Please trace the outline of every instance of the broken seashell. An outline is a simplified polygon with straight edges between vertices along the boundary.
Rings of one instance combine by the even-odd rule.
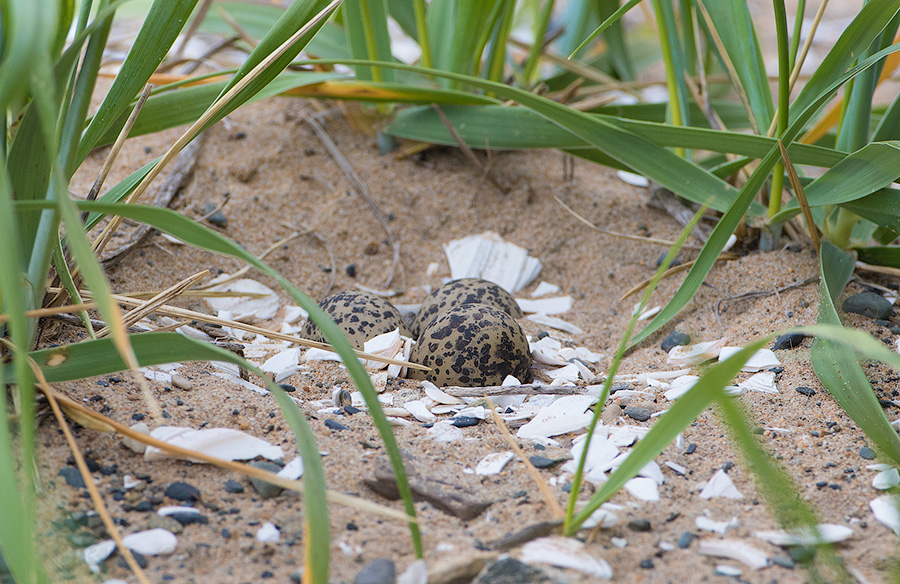
[[[591,396],[575,395],[573,396],[565,396],[542,408],[531,421],[519,428],[517,434],[518,438],[546,438],[579,430],[587,426],[593,417],[592,413],[584,413],[597,399]]]
[[[622,181],[630,185],[643,188],[649,187],[649,180],[644,176],[626,171],[618,170],[616,173],[617,177]]]
[[[745,372],[754,372],[781,365],[780,361],[772,350],[763,348],[755,352],[747,361],[741,370]],[[724,361],[740,351],[743,347],[722,347],[718,357],[718,361]]]
[[[600,578],[611,579],[613,575],[612,570],[607,562],[587,552],[583,543],[574,538],[552,537],[545,537],[528,542],[522,547],[520,557],[521,561],[527,564],[541,563],[563,568],[570,568]]]
[[[92,573],[98,573],[100,569],[99,564],[108,558],[116,548],[116,543],[112,540],[104,540],[91,545],[85,548],[82,553],[83,557]]]
[[[900,508],[897,507],[900,505],[900,499],[895,495],[883,495],[870,501],[870,507],[875,518],[880,522],[894,531],[895,534],[900,535]]]
[[[432,427],[428,429],[427,434],[438,443],[449,443],[463,440],[463,434],[461,429],[455,426],[450,422],[446,420],[443,420],[435,423]]]
[[[715,341],[699,343],[693,345],[681,346],[675,346],[670,350],[668,355],[667,364],[677,366],[689,366],[699,364],[717,357],[727,341],[723,338]]]
[[[308,318],[308,312],[300,306],[293,305],[289,305],[285,307],[283,322],[287,324],[293,324],[299,320]]]
[[[825,523],[819,525],[814,528],[804,527],[793,529],[789,531],[776,530],[770,531],[759,531],[754,533],[755,536],[771,544],[781,546],[810,546],[843,541],[853,536],[853,530],[847,526],[836,524]]]
[[[560,314],[567,312],[572,309],[573,301],[572,296],[564,296],[562,297],[557,297],[538,299],[537,300],[516,298],[515,300],[523,312],[528,313],[541,313],[549,315]]]
[[[480,460],[475,469],[475,474],[481,476],[486,476],[495,475],[501,472],[506,465],[514,456],[513,451],[506,451],[504,452],[498,452],[489,454]]]
[[[763,371],[752,376],[738,385],[741,390],[754,391],[771,394],[778,393],[776,382],[776,374],[769,371]]]
[[[122,542],[127,548],[146,556],[168,555],[174,552],[177,546],[177,539],[174,533],[168,530],[161,528],[156,528],[130,534],[123,537]]]
[[[550,294],[554,294],[559,292],[561,288],[557,285],[549,283],[545,281],[541,281],[535,289],[531,294],[532,297],[536,297],[545,296]]]
[[[258,542],[265,543],[277,543],[281,538],[281,534],[276,525],[270,522],[266,522],[257,530],[255,538]]]
[[[198,430],[183,427],[163,426],[150,431],[150,436],[159,440],[183,448],[200,452],[207,455],[226,460],[249,460],[260,456],[272,460],[283,459],[284,453],[280,447],[240,431],[228,428],[214,428]],[[144,460],[153,461],[182,457],[169,454],[152,446],[147,446],[144,456]],[[193,462],[201,463],[206,461],[187,458]]]
[[[463,400],[457,397],[451,395],[445,392],[429,381],[422,381],[422,386],[426,396],[440,404],[451,405],[464,404]]]
[[[704,499],[709,499],[717,497],[721,497],[733,499],[738,499],[743,498],[742,494],[737,490],[731,479],[724,470],[719,469],[708,481],[700,493],[700,497]]]
[[[884,490],[900,485],[900,474],[895,467],[880,471],[873,479],[872,484],[875,489]]]
[[[753,570],[758,570],[767,566],[768,559],[766,554],[749,544],[739,540],[711,540],[705,539],[699,542],[697,551],[702,555],[731,559],[743,563]]]
[[[277,476],[289,480],[298,480],[303,475],[304,469],[304,464],[301,456],[297,456],[284,466],[281,470],[277,472]]]
[[[443,246],[451,271],[451,279],[455,280],[468,277],[477,277],[496,283],[511,293],[515,293],[529,284],[541,270],[541,261],[529,256],[527,250],[503,240],[496,232],[485,232],[479,235],[475,235],[452,241]]]
[[[404,403],[403,407],[413,415],[418,421],[425,423],[432,423],[436,421],[436,416],[431,412],[430,412],[425,404],[422,400],[415,400]]]
[[[633,496],[644,501],[659,501],[658,482],[652,478],[642,477],[636,477],[627,481],[624,485],[625,490]]]
[[[255,280],[246,278],[227,282],[210,287],[209,291],[220,292],[231,292],[237,295],[232,297],[211,297],[205,299],[215,311],[227,311],[232,313],[231,319],[236,320],[248,317],[255,317],[265,321],[274,317],[280,306],[280,302],[276,293],[270,288]],[[252,298],[241,297],[239,293],[260,294],[264,296]],[[226,279],[231,276],[223,274],[211,282],[214,283],[218,280]]]
[[[295,374],[299,372],[299,366],[300,352],[299,348],[294,347],[280,352],[266,360],[260,367],[264,371],[273,374],[275,383],[280,383]]]
[[[696,383],[699,379],[699,377],[694,375],[683,375],[673,380],[668,390],[664,393],[664,397],[669,401],[673,401],[679,398],[688,392]]]
[[[695,526],[699,529],[724,534],[730,529],[739,526],[739,521],[737,517],[733,517],[727,522],[713,520],[706,516],[700,515],[695,518]]]
[[[380,334],[364,342],[363,351],[370,354],[387,358],[394,358],[398,352],[402,354],[402,350],[404,341],[398,328],[388,332]],[[365,360],[363,365],[370,370],[378,370],[386,368],[388,364],[379,361]]]
[[[568,333],[578,335],[585,333],[582,329],[575,325],[559,318],[540,313],[537,313],[526,316],[526,318],[540,325],[545,326]]]

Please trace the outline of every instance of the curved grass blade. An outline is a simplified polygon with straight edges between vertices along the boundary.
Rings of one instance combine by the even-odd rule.
[[[814,370],[821,381],[838,403],[868,436],[880,451],[895,464],[900,464],[900,437],[890,424],[855,354],[833,340],[816,339],[811,350],[811,360]],[[835,302],[848,282],[855,265],[853,258],[830,242],[823,242],[820,254],[821,284],[818,322],[840,326],[841,322],[835,307]],[[897,355],[891,354],[891,361],[885,361],[894,366],[897,361]]]
[[[576,48],[572,50],[568,57],[570,59],[572,58],[585,47],[605,30],[618,21],[629,11],[642,1],[640,0],[629,0],[605,20],[580,43]]]
[[[354,58],[387,61],[394,60],[391,51],[391,39],[388,32],[387,13],[387,2],[383,0],[358,0],[343,4],[343,11],[345,32],[350,54]],[[393,70],[389,69],[384,70],[366,67],[356,67],[356,79],[367,81],[393,81]]]
[[[858,260],[870,264],[891,267],[900,269],[900,247],[890,246],[866,246],[853,248],[857,254]]]
[[[112,204],[98,201],[92,202],[82,201],[77,204],[84,210],[119,216],[148,224],[193,246],[240,259],[252,265],[261,272],[274,278],[299,306],[305,309],[334,349],[341,357],[354,383],[364,396],[370,413],[383,441],[394,471],[399,491],[403,499],[406,513],[411,517],[417,517],[400,451],[368,375],[343,334],[334,322],[318,305],[279,273],[235,243],[214,231],[172,210],[140,205]],[[410,522],[409,527],[417,555],[421,558],[422,548],[418,525]],[[20,208],[42,208],[48,204],[41,202],[22,202]]]

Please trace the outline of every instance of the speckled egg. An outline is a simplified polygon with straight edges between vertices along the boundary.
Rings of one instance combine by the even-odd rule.
[[[361,350],[366,341],[380,334],[400,328],[401,335],[412,336],[400,312],[390,303],[384,299],[368,292],[349,290],[336,293],[323,299],[319,305],[336,323],[356,349]],[[321,342],[326,342],[319,329],[311,320],[307,320],[302,333],[302,337]]]
[[[423,331],[413,349],[410,360],[432,368],[429,372],[410,370],[409,376],[413,378],[426,379],[439,386],[467,386],[471,387],[500,385],[507,375],[512,375],[524,383],[532,381],[532,359],[526,337],[518,323],[507,313],[487,305],[478,303],[467,303],[452,308],[437,316]]]
[[[470,303],[481,303],[503,311],[516,319],[522,318],[524,314],[511,294],[495,283],[477,278],[464,278],[447,283],[430,294],[422,304],[411,326],[413,334],[417,337],[428,324],[438,315],[458,305]]]

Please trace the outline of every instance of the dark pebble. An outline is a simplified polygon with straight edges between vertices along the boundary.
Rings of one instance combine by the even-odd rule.
[[[218,211],[209,216],[207,220],[212,224],[222,228],[226,228],[228,224],[228,218],[220,211]]]
[[[680,536],[677,542],[678,548],[685,549],[689,548],[692,543],[695,536],[692,532],[683,532]]]
[[[111,464],[109,465],[104,465],[100,467],[100,473],[106,476],[112,475],[117,473],[118,469],[117,464]]]
[[[475,426],[481,421],[477,418],[469,416],[457,416],[451,419],[451,424],[459,428]]]
[[[224,528],[220,531],[221,535],[224,539],[231,539],[232,535],[232,533],[229,529],[225,528]]]
[[[184,512],[179,512],[177,513],[173,513],[167,516],[177,521],[182,525],[199,524],[208,524],[209,522],[207,516],[198,513]]]
[[[880,399],[878,401],[882,408],[887,408],[892,407],[895,405],[892,401],[888,400]]]
[[[144,413],[136,413],[131,415],[133,421],[140,421],[144,420],[146,416],[145,415]]]
[[[844,301],[842,308],[844,312],[860,314],[875,319],[887,319],[893,314],[893,305],[880,295],[872,292],[863,292],[858,294],[851,296]]]
[[[132,550],[131,552],[136,562],[141,569],[147,568],[148,564],[146,557],[144,555]],[[119,557],[118,562],[119,567],[123,568],[128,569],[129,567],[124,557],[120,553]]]
[[[808,336],[801,333],[787,333],[776,338],[772,350],[784,350],[796,348],[801,345],[803,340]]]
[[[654,564],[652,560],[653,559],[648,558],[647,559],[641,560],[639,564],[640,568],[645,569],[654,569]]]
[[[867,460],[872,460],[876,457],[876,453],[871,447],[865,446],[859,449],[859,455],[863,458]]]
[[[254,477],[250,477],[251,484],[258,494],[264,499],[274,498],[280,494],[283,490],[281,487],[260,479]],[[269,461],[253,461],[248,464],[253,467],[275,473],[281,470],[281,466]]]
[[[656,261],[656,268],[660,267],[668,254],[668,252],[662,252],[658,257]],[[675,267],[681,265],[681,260],[676,257],[670,263],[669,267]]]
[[[267,570],[261,573],[261,578],[264,579],[269,579],[274,577],[274,573],[270,571]]]
[[[774,555],[769,558],[772,564],[789,569],[793,569],[795,566],[795,562],[789,557],[781,555]]]
[[[244,493],[244,488],[243,484],[233,479],[229,479],[224,483],[224,487],[227,492],[232,493]]]
[[[184,482],[173,482],[165,489],[165,495],[170,498],[180,501],[195,502],[201,498],[201,493],[196,487]]]
[[[77,468],[71,467],[64,467],[59,470],[59,475],[63,477],[68,485],[74,488],[82,489],[86,488],[83,478]]]
[[[809,387],[805,386],[799,386],[795,388],[797,392],[808,397],[816,395],[816,391]]]
[[[629,417],[638,421],[647,421],[651,416],[652,412],[647,408],[642,407],[638,406],[626,406],[623,411],[624,414]]]
[[[139,512],[148,512],[153,511],[153,504],[147,500],[143,500],[134,505],[133,510]]]
[[[372,561],[364,566],[356,576],[354,580],[354,584],[394,584],[396,581],[396,569],[394,563],[388,559],[380,558]]]
[[[352,278],[355,278],[357,274],[357,268],[354,264],[350,264],[346,266],[345,271],[348,276]]]
[[[690,443],[687,447],[685,451],[685,454],[691,454],[696,451],[697,447],[698,446],[694,443]]]
[[[537,468],[549,468],[556,464],[556,463],[560,461],[543,456],[535,455],[528,458],[531,464]]]
[[[816,553],[815,547],[811,546],[795,546],[788,548],[787,552],[793,562],[798,563],[806,563],[812,561]]]
[[[660,348],[667,353],[676,346],[682,346],[690,344],[691,338],[689,334],[678,331],[673,331],[661,342]]]
[[[96,538],[90,532],[84,531],[80,531],[75,533],[69,534],[66,538],[72,546],[79,548],[85,548],[97,542]]]
[[[638,532],[649,532],[652,528],[651,522],[647,519],[635,519],[627,522],[627,527],[632,530]]]
[[[887,328],[891,326],[891,322],[883,319],[878,319],[875,324],[879,326]]]
[[[279,384],[279,387],[286,392],[291,393],[296,392],[296,387],[290,384]]]
[[[349,428],[340,423],[335,420],[331,419],[326,419],[324,423],[327,428],[338,431],[345,430],[349,429]]]
[[[512,557],[505,557],[490,564],[485,568],[474,582],[474,584],[555,584],[556,581],[551,578],[543,571],[535,567],[526,564]]]
[[[353,415],[361,412],[362,410],[358,408],[351,406],[345,406],[343,409],[345,413],[349,415]]]
[[[732,468],[734,467],[734,463],[731,461],[727,461],[722,465],[721,469],[726,472],[727,472]]]
[[[303,580],[303,573],[300,571],[293,571],[289,577],[290,581],[294,584],[302,584]]]

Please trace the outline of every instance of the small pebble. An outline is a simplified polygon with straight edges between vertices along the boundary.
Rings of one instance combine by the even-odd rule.
[[[451,419],[451,424],[459,428],[475,426],[481,421],[477,418],[468,416],[457,416]]]
[[[185,377],[178,375],[172,375],[172,384],[176,387],[183,390],[188,391],[193,389],[193,385],[191,381]]]
[[[138,552],[131,550],[131,552],[136,562],[141,569],[146,569],[148,565],[146,557]],[[118,566],[125,569],[129,569],[129,567],[123,556],[119,555]]]
[[[153,515],[149,520],[147,526],[148,529],[162,528],[167,530],[175,534],[180,534],[183,530],[183,526],[178,520],[171,516],[165,516]]]
[[[208,518],[204,515],[199,513],[182,512],[168,514],[168,517],[170,517],[182,525],[187,525],[196,523],[199,524],[208,524],[209,522]]]
[[[652,560],[653,559],[648,558],[647,559],[641,560],[639,564],[640,568],[645,569],[654,569],[654,564]]]
[[[808,336],[801,333],[787,333],[776,338],[772,348],[774,350],[784,350],[796,348],[802,344],[802,341]]]
[[[550,578],[547,573],[535,567],[524,563],[514,558],[506,556],[487,565],[473,584],[556,584],[557,580]]]
[[[627,527],[632,530],[638,532],[646,532],[651,531],[652,527],[651,523],[648,519],[642,518],[644,519],[636,519],[632,520],[627,523]]]
[[[843,302],[842,309],[844,312],[860,314],[875,319],[887,319],[893,314],[893,307],[890,302],[878,294],[871,292],[863,292],[849,297]]]
[[[695,536],[692,532],[685,531],[681,534],[677,542],[678,547],[682,549],[687,549],[692,543]]]
[[[697,447],[698,446],[694,443],[690,443],[687,447],[685,451],[685,454],[691,454],[696,451]]]
[[[362,410],[353,406],[345,406],[343,409],[345,413],[349,415],[353,415],[361,412]]]
[[[388,559],[380,558],[372,561],[363,567],[354,579],[354,584],[394,584],[396,581],[396,569],[394,563]]]
[[[83,489],[87,487],[80,472],[77,468],[71,467],[64,467],[59,470],[59,476],[63,477],[68,485],[74,488]]]
[[[348,427],[335,420],[331,419],[326,419],[324,423],[327,428],[338,431],[344,430],[348,430]]]
[[[528,458],[531,464],[537,468],[548,468],[560,461],[543,456],[535,455]]]
[[[806,563],[811,561],[815,557],[816,551],[814,546],[792,546],[787,549],[788,554],[794,563]]]
[[[217,211],[207,218],[208,222],[212,224],[221,228],[226,228],[228,224],[228,220],[225,214],[220,211]]]
[[[283,491],[282,487],[276,485],[255,477],[250,477],[251,484],[258,494],[264,499],[274,498],[279,495]],[[274,473],[278,473],[282,467],[270,461],[251,461],[248,465],[256,468]]]
[[[626,406],[623,411],[624,414],[629,417],[638,421],[647,421],[651,416],[652,412],[647,408],[642,407],[638,406]]]
[[[296,392],[296,387],[290,384],[279,384],[279,387],[286,392],[291,393]]]
[[[668,254],[668,252],[662,252],[658,257],[656,261],[656,266],[657,268],[662,265],[663,262]],[[670,263],[669,267],[674,267],[678,266],[682,264],[682,262],[679,258],[675,257]]]
[[[872,460],[876,457],[876,453],[871,447],[865,446],[859,449],[859,455],[863,458],[867,460]]]
[[[799,386],[795,388],[797,392],[808,397],[816,395],[816,391],[809,387],[805,386]]]
[[[781,555],[774,555],[769,558],[772,564],[789,569],[793,569],[795,566],[795,562],[789,557]]]
[[[357,268],[354,264],[350,264],[346,266],[345,270],[347,275],[352,278],[355,278],[357,274]]]
[[[239,482],[233,479],[229,479],[224,483],[224,487],[227,492],[232,493],[244,493],[244,486]]]
[[[200,491],[195,487],[185,482],[173,482],[165,489],[165,495],[170,498],[181,501],[194,502],[198,501],[201,497]]]
[[[94,544],[98,540],[90,533],[85,531],[81,531],[67,535],[68,542],[75,547],[84,548]]]
[[[689,334],[678,331],[673,331],[661,342],[660,348],[667,353],[676,346],[682,346],[690,344],[691,338]]]

